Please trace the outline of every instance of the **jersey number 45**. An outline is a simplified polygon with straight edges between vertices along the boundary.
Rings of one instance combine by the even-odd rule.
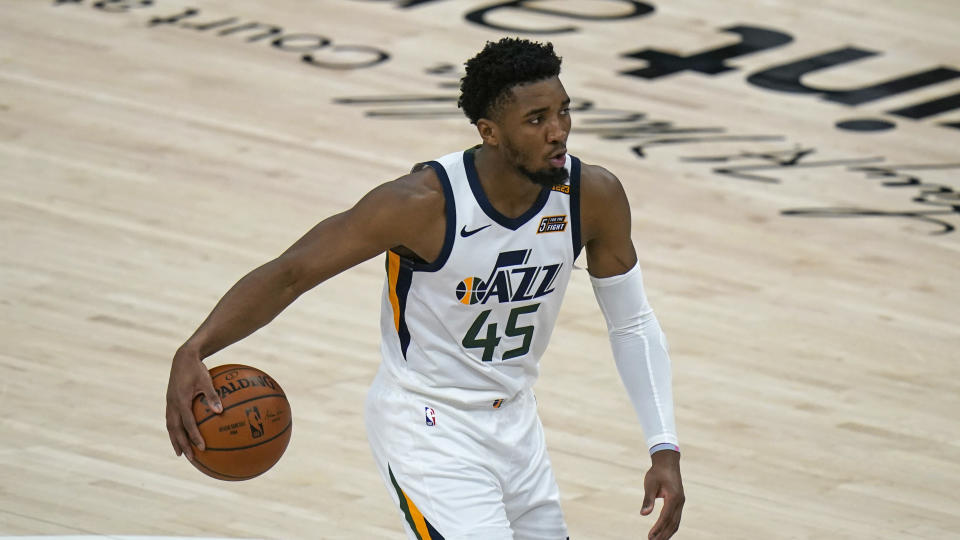
[[[495,351],[500,342],[501,338],[498,334],[498,324],[494,322],[486,325],[486,336],[481,339],[480,334],[492,310],[488,309],[480,313],[463,338],[462,345],[466,348],[471,349],[478,348],[483,349],[482,362],[489,362],[493,360]],[[506,337],[523,337],[523,341],[520,347],[506,351],[502,355],[501,360],[507,360],[526,355],[529,351],[535,329],[534,325],[517,326],[521,315],[534,313],[538,310],[540,303],[513,308],[510,312],[504,333]]]

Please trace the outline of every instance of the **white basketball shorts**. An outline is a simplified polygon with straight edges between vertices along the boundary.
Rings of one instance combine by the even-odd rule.
[[[402,389],[382,367],[368,393],[365,412],[367,431],[374,459],[387,488],[400,511],[409,540],[566,540],[567,530],[560,506],[558,489],[547,452],[542,426],[536,412],[536,403],[532,390],[501,404],[491,403],[489,407],[464,409]]]

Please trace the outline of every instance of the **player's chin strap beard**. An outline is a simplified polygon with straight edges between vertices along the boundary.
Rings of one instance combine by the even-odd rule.
[[[538,185],[549,188],[563,184],[569,179],[569,173],[566,168],[552,169],[547,169],[536,171],[530,171],[521,165],[517,169],[523,174],[532,182]]]
[[[559,169],[549,168],[537,171],[532,171],[523,166],[521,162],[523,155],[517,151],[509,141],[504,141],[502,147],[505,154],[509,161],[513,163],[518,171],[528,178],[533,183],[543,187],[551,188],[566,183],[569,177],[569,173],[565,167],[557,168]]]

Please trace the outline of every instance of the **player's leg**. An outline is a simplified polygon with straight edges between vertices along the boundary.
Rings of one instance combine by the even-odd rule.
[[[563,540],[567,538],[567,529],[559,498],[559,491],[548,460],[539,462],[531,462],[530,468],[524,478],[518,478],[517,484],[525,484],[513,496],[505,501],[515,540]]]
[[[510,441],[515,450],[521,450],[524,459],[511,461],[511,469],[504,482],[504,502],[514,535],[515,540],[567,540],[567,529],[560,503],[559,491],[548,454],[542,425],[536,413],[536,404],[531,395],[523,400],[514,412],[514,440]]]
[[[368,436],[376,465],[401,515],[409,540],[514,540],[503,504],[501,484],[485,462],[484,452],[478,450],[469,426],[462,423],[469,414],[432,403],[424,403],[423,398],[399,388],[381,371],[368,394],[365,412]]]
[[[440,479],[436,477],[419,478],[399,473],[394,474],[392,465],[387,467],[391,494],[401,513],[408,538],[420,540],[514,540],[502,503],[498,502],[499,490],[477,478],[471,478],[460,475]],[[432,488],[438,483],[444,484],[442,490]],[[443,492],[451,494],[453,498],[443,498]]]

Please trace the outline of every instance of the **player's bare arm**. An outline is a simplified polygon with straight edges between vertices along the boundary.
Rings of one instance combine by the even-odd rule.
[[[613,174],[601,167],[583,164],[581,204],[582,240],[585,247],[589,273],[594,278],[612,278],[637,272],[634,282],[639,282],[636,253],[631,238],[631,216],[629,204],[620,181]],[[655,498],[663,499],[663,508],[648,537],[652,540],[667,540],[678,530],[685,499],[679,467],[679,451],[661,450],[651,454],[652,465],[644,479],[644,499],[640,514],[649,515],[653,511]],[[638,359],[633,358],[629,345],[620,350],[614,343],[614,352],[622,378],[629,391],[633,385],[637,387],[631,395],[642,417],[651,416],[641,409],[649,409],[650,391],[651,382],[640,383],[640,377],[633,376]],[[641,288],[633,305],[625,301],[619,308],[626,309],[630,317],[640,319],[645,315],[652,316]],[[624,284],[616,284],[617,291],[614,296],[629,297],[630,289],[626,289]],[[653,430],[656,426],[645,425],[645,430]],[[653,333],[649,328],[640,332]],[[610,313],[605,312],[610,325]],[[641,360],[651,363],[650,357]],[[659,325],[654,330],[659,334]],[[598,301],[602,294],[598,290]]]
[[[341,272],[392,248],[403,249],[427,260],[435,259],[442,246],[445,226],[443,193],[434,170],[426,168],[375,188],[349,210],[323,220],[275,259],[255,269],[239,280],[224,296],[197,330],[178,350],[173,359],[167,393],[166,421],[170,440],[177,455],[185,454],[192,460],[190,441],[202,450],[204,445],[191,410],[191,402],[202,393],[219,413],[220,403],[202,360],[229,345],[246,337],[271,321],[300,295]]]
[[[591,276],[602,278],[623,274],[631,269],[637,262],[637,256],[631,238],[631,213],[628,201],[619,179],[603,167],[583,163],[582,168],[581,193],[581,228],[582,242],[585,248],[588,270]]]

